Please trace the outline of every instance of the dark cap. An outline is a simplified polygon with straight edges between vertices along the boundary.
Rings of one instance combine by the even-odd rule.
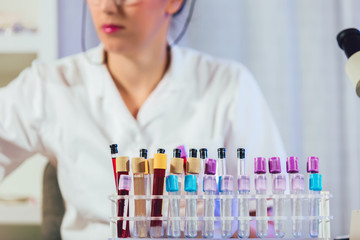
[[[197,149],[192,148],[192,149],[189,150],[189,157],[192,158],[197,158]]]
[[[199,150],[200,156],[201,159],[206,159],[208,157],[207,150],[206,148],[202,148]]]
[[[112,144],[111,146],[110,144],[111,154],[115,154],[118,153],[118,145],[116,144]]]
[[[237,158],[242,159],[246,158],[245,157],[245,149],[243,148],[238,148],[237,151]]]
[[[159,148],[158,150],[157,148],[157,153],[165,154],[163,153],[165,153],[165,149],[161,148]]]
[[[174,149],[173,150],[173,158],[181,158],[181,149],[176,148]]]
[[[219,159],[223,159],[226,158],[226,152],[225,154],[226,150],[225,148],[218,148],[217,152],[218,150],[218,157]]]
[[[360,33],[358,29],[353,28],[349,28],[342,31],[337,35],[337,41],[340,48],[343,49],[347,57],[348,58],[352,56],[355,53],[359,51],[360,51]]]
[[[148,151],[147,149],[140,149],[140,157],[144,157],[142,158],[147,159],[147,155]]]

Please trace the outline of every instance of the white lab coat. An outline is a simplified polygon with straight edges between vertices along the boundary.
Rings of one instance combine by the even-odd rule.
[[[206,147],[209,151],[209,157],[216,158],[217,147],[227,147],[227,172],[236,176],[236,147],[246,147],[249,175],[253,170],[253,157],[260,156],[267,157],[280,156],[284,162],[286,156],[279,134],[267,105],[253,77],[245,67],[234,62],[220,60],[185,48],[171,47],[172,60],[168,71],[141,108],[136,120],[132,117],[122,99],[106,67],[102,62],[103,47],[99,46],[87,52],[62,59],[53,64],[34,63],[6,87],[0,90],[0,180],[4,177],[31,155],[40,152],[57,163],[59,184],[66,206],[66,212],[63,219],[61,231],[63,239],[106,239],[110,234],[108,221],[110,204],[107,196],[115,191],[109,145],[116,142],[119,146],[119,154],[132,157],[137,156],[140,148],[147,148],[151,157],[158,147],[164,147],[170,156],[174,147],[185,145],[188,149]]]

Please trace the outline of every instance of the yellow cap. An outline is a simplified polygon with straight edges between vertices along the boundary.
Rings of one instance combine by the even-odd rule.
[[[150,174],[154,174],[154,160],[155,159],[151,158],[149,160],[148,158],[149,172]]]
[[[167,155],[163,153],[156,153],[154,156],[154,169],[167,169]]]
[[[117,157],[116,160],[116,172],[129,172],[129,157],[123,156],[121,157]]]
[[[141,173],[148,174],[148,163],[147,159],[146,159],[142,157],[133,157],[131,161],[132,167],[132,171],[134,174]]]
[[[187,161],[186,168],[186,172],[192,174],[199,174],[200,172],[200,166],[201,162],[199,158],[188,158]]]
[[[171,159],[170,168],[170,173],[177,174],[181,174],[183,173],[184,165],[183,167],[184,163],[184,160],[181,158],[173,158]]]

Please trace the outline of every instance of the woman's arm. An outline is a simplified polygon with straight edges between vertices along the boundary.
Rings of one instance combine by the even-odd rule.
[[[39,133],[44,116],[43,109],[44,88],[41,83],[41,80],[35,66],[25,70],[14,80],[7,86],[0,89],[0,181],[26,159],[38,152],[42,152],[43,148]]]

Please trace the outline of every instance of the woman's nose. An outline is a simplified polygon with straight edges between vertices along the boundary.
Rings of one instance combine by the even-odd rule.
[[[116,2],[118,0],[101,0],[100,7],[101,10],[109,14],[113,14],[117,12],[118,11],[118,7],[119,7]]]

